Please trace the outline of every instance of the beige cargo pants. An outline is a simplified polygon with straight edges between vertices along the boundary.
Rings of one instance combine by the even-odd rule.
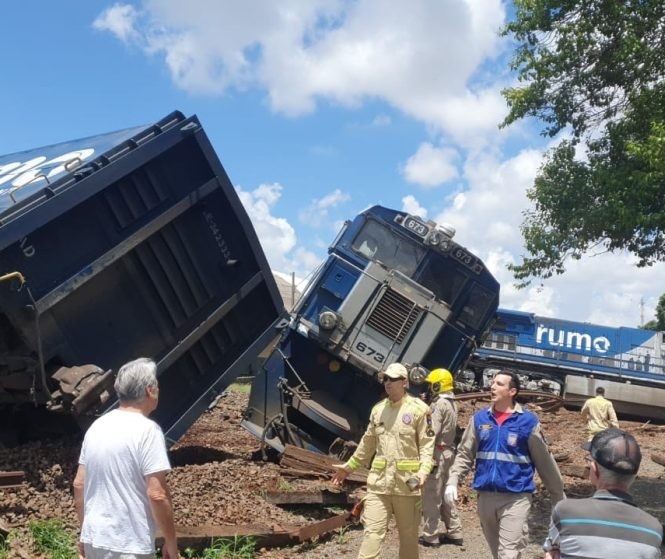
[[[521,553],[527,545],[528,533],[528,526],[527,521],[532,499],[532,493],[518,493],[478,491],[478,512],[482,529],[494,559],[519,559]]]
[[[381,547],[386,535],[390,519],[394,514],[399,534],[399,559],[418,559],[419,555],[418,544],[418,532],[421,514],[421,500],[420,496],[394,495],[386,495],[369,493],[366,498],[361,518],[364,528],[364,534],[358,557],[358,559],[374,559],[378,557],[381,551]]]
[[[439,543],[439,522],[442,521],[445,526],[445,532],[450,539],[463,539],[461,522],[455,506],[446,504],[443,499],[443,493],[448,477],[449,470],[453,463],[455,456],[451,449],[445,449],[439,457],[437,467],[428,477],[422,491],[422,501],[424,525],[423,530],[423,538],[430,543]]]

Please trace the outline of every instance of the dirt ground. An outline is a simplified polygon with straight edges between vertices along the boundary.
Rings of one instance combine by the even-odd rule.
[[[319,506],[279,507],[267,503],[263,497],[264,491],[283,487],[325,488],[328,482],[300,481],[285,477],[277,464],[252,459],[259,447],[259,442],[238,425],[247,400],[246,394],[232,391],[226,393],[215,408],[202,416],[170,452],[173,470],[169,477],[174,496],[176,523],[182,526],[237,525],[259,525],[271,528],[302,525],[341,512],[337,509]],[[0,470],[24,470],[27,480],[20,488],[0,490],[0,521],[19,535],[12,542],[12,557],[35,557],[26,536],[28,522],[37,519],[59,518],[74,531],[77,527],[71,492],[71,484],[75,471],[81,441],[71,439],[28,444],[14,449],[0,449]],[[638,505],[665,522],[665,469],[650,459],[651,451],[661,453],[665,448],[665,427],[635,422],[621,422],[621,426],[638,437],[643,453],[642,467],[633,491]],[[277,559],[305,557],[317,559],[356,557],[363,532],[359,526],[352,526],[312,542],[290,547],[258,550],[256,557]],[[556,457],[568,457],[565,465],[584,467],[584,452],[578,447],[585,440],[584,425],[577,412],[560,410],[555,413],[539,413],[545,434]],[[448,558],[485,559],[489,555],[476,514],[473,493],[464,488],[460,510],[464,528],[465,547],[421,548],[421,559],[431,559],[444,556]],[[541,545],[549,522],[550,503],[546,490],[537,490],[530,518],[530,544],[523,559],[542,557]],[[575,477],[563,476],[568,497],[582,497],[592,494],[591,485],[585,480]],[[393,526],[384,547],[383,559],[398,559],[396,531]],[[459,423],[464,426],[475,405],[463,403]]]

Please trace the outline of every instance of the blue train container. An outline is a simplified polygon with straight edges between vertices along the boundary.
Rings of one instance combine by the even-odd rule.
[[[498,304],[499,284],[479,259],[453,240],[454,229],[391,209],[374,205],[347,223],[329,248],[329,257],[315,273],[283,332],[282,338],[254,381],[243,426],[279,451],[288,443],[335,454],[359,439],[363,432],[372,406],[384,395],[378,376],[392,361],[406,364],[413,392],[418,392],[429,370],[443,366],[454,372],[462,369],[494,316]]]
[[[596,386],[604,386],[618,409],[630,414],[651,417],[665,417],[665,373],[665,333],[626,327],[612,327],[538,316],[531,313],[499,309],[489,334],[470,362],[470,368],[479,373],[483,368],[500,367],[514,368],[535,379],[552,379],[560,385],[563,394],[572,402],[594,394]]]
[[[160,403],[155,415],[170,442],[175,441],[210,403],[238,374],[257,366],[257,354],[275,334],[271,327],[283,311],[282,301],[253,228],[198,119],[175,112],[154,124],[0,157],[0,415],[5,428],[11,420],[16,430],[43,429],[67,417],[81,424],[114,405],[113,372],[126,361],[143,355],[157,360],[160,383]]]

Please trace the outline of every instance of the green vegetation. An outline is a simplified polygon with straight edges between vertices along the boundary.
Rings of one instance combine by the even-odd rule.
[[[35,551],[45,556],[49,559],[78,559],[78,553],[75,538],[71,533],[67,531],[59,520],[32,521],[29,525]],[[256,542],[254,538],[243,536],[236,536],[232,538],[213,538],[210,546],[199,553],[189,547],[183,551],[183,556],[189,559],[253,559]],[[11,559],[9,542],[0,540],[0,559]]]
[[[627,250],[638,257],[638,267],[665,260],[665,26],[665,3],[661,0],[587,0],[583,2],[555,0],[514,0],[515,15],[502,32],[518,44],[510,67],[518,73],[519,84],[503,91],[510,110],[503,126],[524,118],[535,117],[542,123],[542,135],[553,137],[563,131],[570,134],[548,153],[528,194],[534,208],[525,213],[522,231],[528,253],[521,263],[510,267],[523,287],[536,277],[546,278],[564,272],[567,258],[580,259],[585,252]]]
[[[335,539],[338,544],[342,544],[346,542],[347,538],[347,533],[349,529],[349,525],[345,525],[335,530]]]
[[[665,331],[665,294],[662,294],[660,297],[657,305],[655,314],[656,318],[645,323],[641,328],[652,330]]]
[[[254,556],[255,542],[254,538],[242,536],[236,536],[233,538],[214,538],[211,543],[210,547],[205,549],[202,553],[197,555],[192,549],[184,549],[184,555],[189,559],[252,559]]]
[[[293,485],[283,478],[279,477],[277,484],[277,489],[280,491],[293,491]]]
[[[228,390],[234,392],[247,394],[249,393],[251,388],[251,384],[249,383],[232,383],[228,388]]]
[[[0,559],[9,559],[10,555],[9,554],[10,552],[8,539],[0,538]]]
[[[78,552],[74,536],[65,529],[61,521],[54,519],[49,520],[34,521],[29,524],[29,528],[34,542],[34,547],[36,551],[47,556],[50,559],[78,559]]]

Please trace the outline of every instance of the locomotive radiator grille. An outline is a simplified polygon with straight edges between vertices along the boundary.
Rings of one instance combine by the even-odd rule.
[[[366,323],[385,336],[397,343],[401,343],[412,327],[422,311],[410,300],[389,287],[385,292],[376,306],[372,311]]]

